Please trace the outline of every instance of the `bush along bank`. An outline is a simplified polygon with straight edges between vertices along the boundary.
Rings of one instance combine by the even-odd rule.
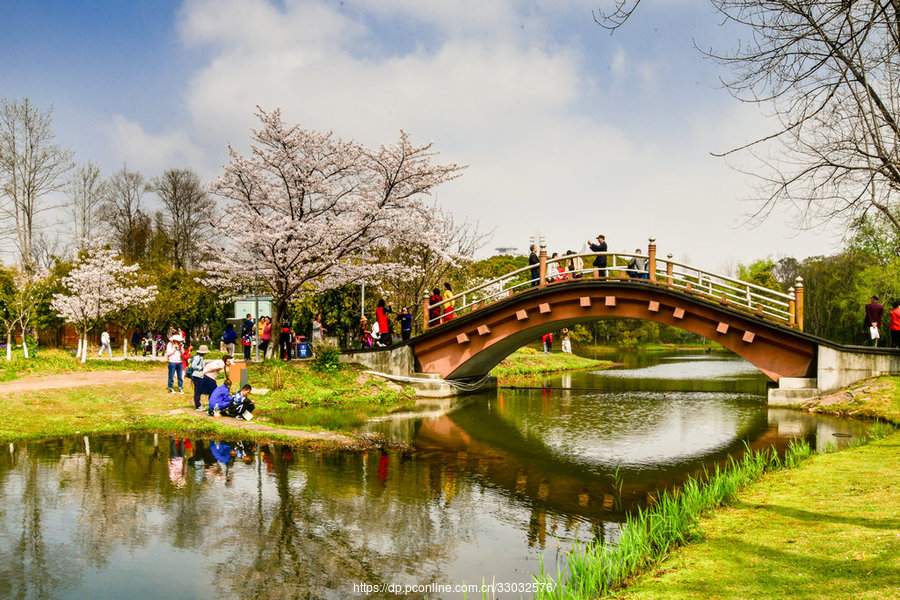
[[[730,502],[744,488],[760,479],[766,473],[792,468],[813,455],[808,444],[802,442],[792,444],[781,459],[774,450],[747,453],[723,469],[717,468],[703,482],[690,477],[680,491],[663,493],[655,504],[628,517],[621,529],[618,544],[593,543],[575,547],[567,556],[567,572],[558,571],[554,577],[543,570],[534,580],[546,584],[534,597],[546,599],[569,598],[596,598],[622,587],[635,577],[651,569],[668,556],[672,550],[697,538],[700,534],[700,518],[711,509]],[[894,427],[877,422],[870,430],[869,439],[880,439],[894,433]]]

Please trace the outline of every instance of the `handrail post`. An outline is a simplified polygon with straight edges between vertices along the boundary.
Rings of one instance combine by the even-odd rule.
[[[546,244],[541,241],[540,248],[539,258],[540,262],[539,271],[540,276],[539,283],[539,287],[544,288],[547,284],[546,278],[547,270],[547,255]]]
[[[670,252],[667,256],[668,262],[667,261],[666,271],[667,287],[671,288],[673,284],[673,277],[674,267],[672,263],[673,254]]]
[[[649,240],[648,252],[649,270],[649,279],[650,283],[654,284],[657,282],[656,273],[656,255],[657,251],[656,240],[654,237],[650,237]]]
[[[429,315],[430,301],[430,297],[426,290],[423,296],[423,332],[428,331],[430,323],[429,322],[430,318]]]
[[[795,288],[791,287],[789,290],[789,294],[791,298],[789,301],[789,306],[788,310],[789,314],[789,326],[794,329],[796,325],[796,297]]]
[[[800,331],[804,331],[804,289],[802,277],[798,275],[796,279],[795,290],[796,314],[796,321],[797,327]]]

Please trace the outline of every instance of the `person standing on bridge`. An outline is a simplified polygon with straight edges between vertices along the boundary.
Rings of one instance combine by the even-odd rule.
[[[450,282],[445,282],[444,287],[445,288],[442,299],[445,302],[444,305],[442,317],[442,323],[446,322],[454,318],[454,310],[455,300]]]
[[[606,270],[607,266],[607,257],[604,253],[595,258],[593,265],[598,271],[598,276],[605,276],[608,274]],[[587,241],[592,252],[601,253],[607,252],[607,244],[605,241],[605,236],[601,234],[597,236],[597,245],[590,241]]]
[[[880,326],[883,315],[883,307],[878,301],[878,295],[873,295],[868,303],[865,307],[865,313],[864,326],[867,330],[868,334],[873,346],[877,346],[880,338]]]
[[[432,291],[432,294],[429,299],[429,326],[434,326],[440,324],[441,307],[437,305],[442,301],[439,287],[435,287]]]
[[[900,301],[894,300],[892,304],[892,309],[889,314],[890,319],[891,347],[900,348]]]
[[[539,262],[540,264],[540,259],[536,251],[537,249],[533,243],[530,247],[529,264],[531,267],[531,287],[536,287],[539,285],[540,271]]]

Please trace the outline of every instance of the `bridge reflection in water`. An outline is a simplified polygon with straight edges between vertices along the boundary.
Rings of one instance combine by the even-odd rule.
[[[715,379],[686,379],[684,363],[640,369],[644,377],[614,376],[613,372],[568,374],[544,379],[527,389],[508,389],[445,403],[446,414],[437,415],[432,408],[429,418],[389,420],[376,424],[373,429],[412,443],[419,452],[475,475],[479,482],[522,504],[532,511],[530,541],[541,544],[559,531],[546,531],[547,516],[589,523],[597,536],[613,540],[626,514],[652,502],[660,490],[676,488],[690,475],[698,475],[743,453],[746,447],[755,450],[774,448],[782,452],[793,439],[804,439],[819,450],[846,442],[850,433],[860,431],[863,425],[794,411],[768,408],[760,395],[765,388],[763,377],[744,361],[724,361],[729,366]],[[712,359],[702,367],[713,372],[723,361]],[[682,377],[663,380],[652,377],[680,372]]]

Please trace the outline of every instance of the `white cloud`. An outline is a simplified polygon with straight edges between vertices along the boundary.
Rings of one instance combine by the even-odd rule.
[[[114,139],[126,160],[158,172],[176,157],[206,165],[224,162],[226,143],[245,151],[256,105],[282,108],[286,119],[372,145],[393,142],[402,127],[419,143],[433,141],[442,159],[471,165],[463,177],[437,190],[440,201],[457,215],[479,220],[486,229],[497,229],[493,245],[527,246],[527,237],[540,228],[554,250],[579,249],[584,240],[602,230],[609,236],[611,248],[626,251],[645,245],[650,234],[660,239],[660,251],[692,256],[705,267],[716,267],[727,254],[743,260],[773,252],[803,255],[822,252],[812,237],[790,239],[788,229],[775,221],[761,230],[735,229],[737,218],[747,207],[738,200],[748,189],[746,179],[707,152],[721,149],[759,125],[759,117],[723,98],[721,113],[693,107],[690,92],[659,89],[658,75],[667,57],[633,60],[627,47],[608,48],[609,74],[589,72],[585,48],[566,38],[552,39],[540,22],[538,6],[509,1],[446,3],[400,0],[371,3],[349,0],[342,7],[311,1],[289,0],[276,4],[263,0],[190,0],[183,6],[180,30],[184,42],[208,54],[210,60],[194,74],[186,90],[188,121],[182,129],[153,134],[119,116],[113,121]],[[407,28],[429,30],[428,44],[395,44],[390,25],[403,19]],[[626,110],[639,98],[646,113]],[[760,245],[760,233],[771,243]]]
[[[108,130],[108,138],[123,162],[128,164],[130,168],[147,173],[160,173],[168,168],[175,167],[182,168],[186,167],[201,171],[208,163],[208,155],[193,143],[184,131],[170,131],[157,134],[147,133],[139,123],[131,121],[120,115],[113,115]]]

